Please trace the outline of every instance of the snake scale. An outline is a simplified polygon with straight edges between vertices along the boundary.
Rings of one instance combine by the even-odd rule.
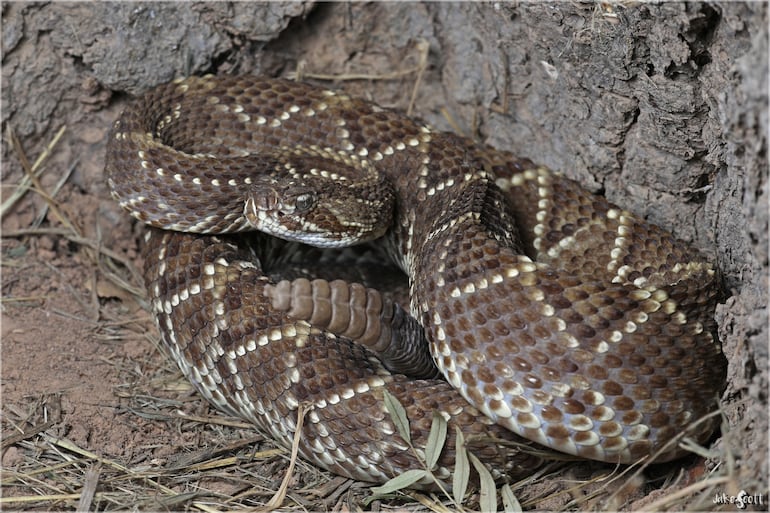
[[[717,297],[716,274],[707,260],[684,242],[587,191],[561,175],[510,154],[449,133],[441,133],[400,114],[338,92],[286,80],[252,77],[209,76],[188,78],[157,87],[128,107],[113,126],[108,145],[105,174],[113,197],[136,218],[149,225],[144,252],[146,285],[163,340],[176,363],[204,397],[219,409],[247,420],[285,446],[291,445],[301,404],[306,407],[299,452],[303,458],[331,471],[360,480],[382,482],[410,468],[419,468],[434,411],[464,433],[470,449],[499,476],[531,472],[540,459],[519,447],[539,444],[584,458],[627,464],[649,455],[666,462],[684,453],[671,439],[684,431],[701,443],[713,433],[715,422],[695,422],[713,410],[725,377],[725,361],[716,338],[713,311]],[[322,246],[346,246],[348,231],[363,239],[379,238],[382,254],[351,251],[347,268],[385,257],[405,272],[409,287],[408,314],[377,289],[320,275],[315,279],[274,274],[281,264],[292,261],[296,243],[281,244],[264,235],[243,233],[257,225],[290,240],[297,229],[310,233],[310,243]],[[400,437],[383,403],[385,389],[406,407],[414,451]],[[431,378],[429,368],[410,372],[407,355],[424,337],[443,379]],[[434,475],[448,480],[454,460],[454,436],[450,436]],[[326,271],[330,250],[317,250],[316,267]],[[383,211],[387,223],[376,225],[372,211]],[[401,337],[409,339],[406,350],[397,348]],[[334,198],[325,199],[326,187],[335,189]]]

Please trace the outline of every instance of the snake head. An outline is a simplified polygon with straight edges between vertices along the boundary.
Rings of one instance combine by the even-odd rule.
[[[350,184],[324,180],[283,180],[268,176],[260,176],[253,180],[245,201],[243,214],[250,225],[255,229],[282,239],[303,243],[318,247],[344,247],[372,240],[382,235],[390,224],[392,208],[386,205],[383,210],[382,202],[360,197],[361,189]]]
[[[247,199],[244,213],[248,219],[256,228],[262,216],[273,214],[279,218],[286,216],[302,216],[309,215],[319,202],[315,191],[306,186],[292,182],[282,185],[276,181],[268,178],[260,180],[258,184],[253,186]],[[262,212],[267,214],[258,214]]]

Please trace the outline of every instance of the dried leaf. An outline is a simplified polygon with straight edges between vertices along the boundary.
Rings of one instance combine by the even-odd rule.
[[[393,396],[388,390],[383,390],[383,397],[385,407],[392,419],[400,436],[409,444],[411,445],[411,439],[408,419],[404,408],[395,396]]]
[[[421,479],[429,475],[429,472],[423,469],[412,469],[414,470],[409,470],[391,479],[382,485],[380,486],[371,488],[372,498],[385,495],[407,488]]]
[[[445,418],[434,410],[431,427],[425,449],[426,461],[425,461],[427,469],[433,469],[438,460],[446,441],[447,429],[447,422]]]
[[[513,492],[509,484],[506,484],[501,487],[501,494],[504,510],[507,513],[522,513],[522,508],[517,498]]]
[[[453,477],[453,497],[456,504],[462,504],[469,483],[470,467],[468,456],[463,434],[459,429],[456,429],[456,446],[455,467]]]
[[[491,512],[497,511],[497,507],[496,486],[494,480],[488,470],[474,454],[468,452],[468,456],[479,476],[480,483],[479,502],[480,510],[484,512],[490,511]]]

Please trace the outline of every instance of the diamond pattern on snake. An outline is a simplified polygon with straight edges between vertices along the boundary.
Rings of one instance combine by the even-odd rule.
[[[285,80],[245,76],[209,76],[184,78],[155,88],[126,108],[110,133],[105,170],[112,197],[135,218],[149,226],[144,247],[144,275],[152,309],[168,352],[201,395],[222,411],[243,418],[284,446],[290,446],[296,429],[298,407],[307,406],[298,451],[303,458],[333,472],[361,480],[380,483],[409,469],[419,468],[434,411],[464,433],[469,448],[499,478],[529,474],[541,463],[538,446],[590,459],[627,465],[645,457],[664,462],[684,455],[673,439],[683,432],[700,443],[711,437],[716,421],[698,421],[716,409],[727,366],[715,334],[713,314],[718,295],[716,272],[708,260],[692,247],[555,172],[511,154],[450,133],[442,133],[398,113],[335,91]],[[402,301],[365,277],[352,281],[334,279],[339,268],[396,267],[406,276],[407,297]],[[406,408],[414,451],[410,452],[383,403],[386,390]],[[433,475],[450,483],[456,453],[451,435]]]

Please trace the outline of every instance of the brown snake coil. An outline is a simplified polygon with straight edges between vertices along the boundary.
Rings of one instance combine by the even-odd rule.
[[[277,79],[223,76],[185,79],[156,88],[126,110],[114,126],[108,146],[106,172],[113,197],[135,217],[155,227],[208,234],[241,231],[284,197],[271,176],[285,174],[296,189],[278,217],[287,220],[321,202],[307,182],[342,184],[359,203],[387,209],[390,183],[395,193],[394,219],[384,240],[389,254],[408,276],[411,314],[423,328],[434,360],[446,380],[410,379],[388,371],[365,345],[381,351],[400,329],[389,324],[401,316],[397,307],[374,290],[340,281],[274,281],[269,269],[291,258],[285,248],[259,236],[217,236],[150,230],[145,249],[145,280],[162,337],[180,368],[202,394],[218,408],[252,422],[284,446],[291,445],[300,405],[306,405],[300,455],[333,472],[377,483],[421,464],[398,434],[382,402],[385,388],[406,407],[417,455],[422,455],[434,410],[463,431],[472,449],[496,474],[528,472],[538,461],[505,441],[520,440],[512,432],[559,451],[601,461],[629,464],[649,454],[664,462],[684,453],[670,440],[682,432],[701,442],[713,432],[714,422],[693,423],[714,409],[725,375],[725,361],[714,335],[715,275],[711,265],[686,244],[547,169],[451,134],[436,132],[408,118],[337,92]],[[338,237],[334,222],[346,219],[347,199],[324,211],[311,228]],[[434,473],[446,480],[454,460],[453,434]],[[369,220],[348,223],[358,228]]]

